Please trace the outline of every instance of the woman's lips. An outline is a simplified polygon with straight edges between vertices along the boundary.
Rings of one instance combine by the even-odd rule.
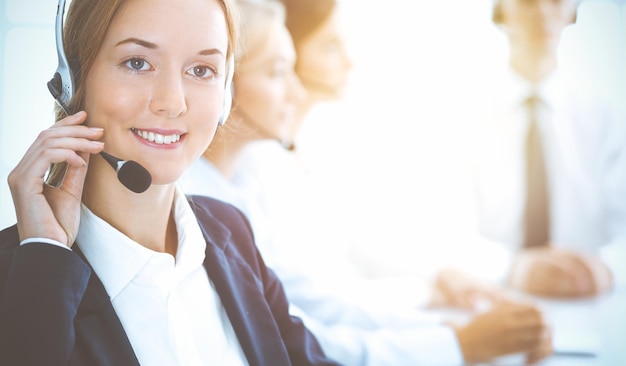
[[[132,128],[132,131],[140,138],[147,141],[160,145],[168,145],[180,141],[182,134],[176,133],[171,133],[163,134],[152,131],[140,130],[141,129]]]

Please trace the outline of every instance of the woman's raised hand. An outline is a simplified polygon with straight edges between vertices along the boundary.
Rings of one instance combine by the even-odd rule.
[[[102,128],[91,128],[81,124],[86,120],[86,113],[82,111],[64,118],[50,128],[41,132],[20,161],[7,177],[15,207],[20,240],[37,237],[52,239],[66,244],[71,247],[77,235],[80,219],[80,206],[83,186],[90,154],[95,154],[103,151],[104,143],[98,140],[103,136]],[[50,164],[66,162],[68,167],[63,183],[59,188],[51,187],[43,181]]]

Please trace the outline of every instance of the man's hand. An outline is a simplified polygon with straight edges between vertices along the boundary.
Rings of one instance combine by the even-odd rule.
[[[613,286],[613,279],[610,269],[599,258],[595,256],[552,247],[526,249],[520,252],[515,259],[508,279],[512,287],[536,295],[551,297],[578,298],[593,296],[606,292]]]

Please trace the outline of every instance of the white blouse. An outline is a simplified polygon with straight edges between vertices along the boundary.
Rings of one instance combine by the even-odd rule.
[[[102,282],[127,335],[140,364],[145,366],[154,365],[247,365],[247,361],[224,308],[203,265],[206,243],[196,218],[184,194],[178,188],[175,195],[174,211],[179,240],[176,258],[167,253],[155,252],[135,242],[92,213],[86,206],[82,207],[81,222],[76,242]]]

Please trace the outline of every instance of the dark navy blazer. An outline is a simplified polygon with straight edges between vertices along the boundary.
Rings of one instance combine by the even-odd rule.
[[[41,365],[122,366],[139,364],[119,319],[100,280],[92,270],[79,249],[80,243],[75,244],[71,251],[53,245],[33,243],[20,247],[16,225],[0,232],[0,365]],[[189,199],[202,229],[207,245],[204,265],[229,317],[249,364],[273,366],[290,365],[338,365],[325,356],[318,342],[299,319],[288,314],[288,302],[279,279],[265,265],[254,243],[252,232],[246,219],[235,207],[206,197],[194,196]]]

